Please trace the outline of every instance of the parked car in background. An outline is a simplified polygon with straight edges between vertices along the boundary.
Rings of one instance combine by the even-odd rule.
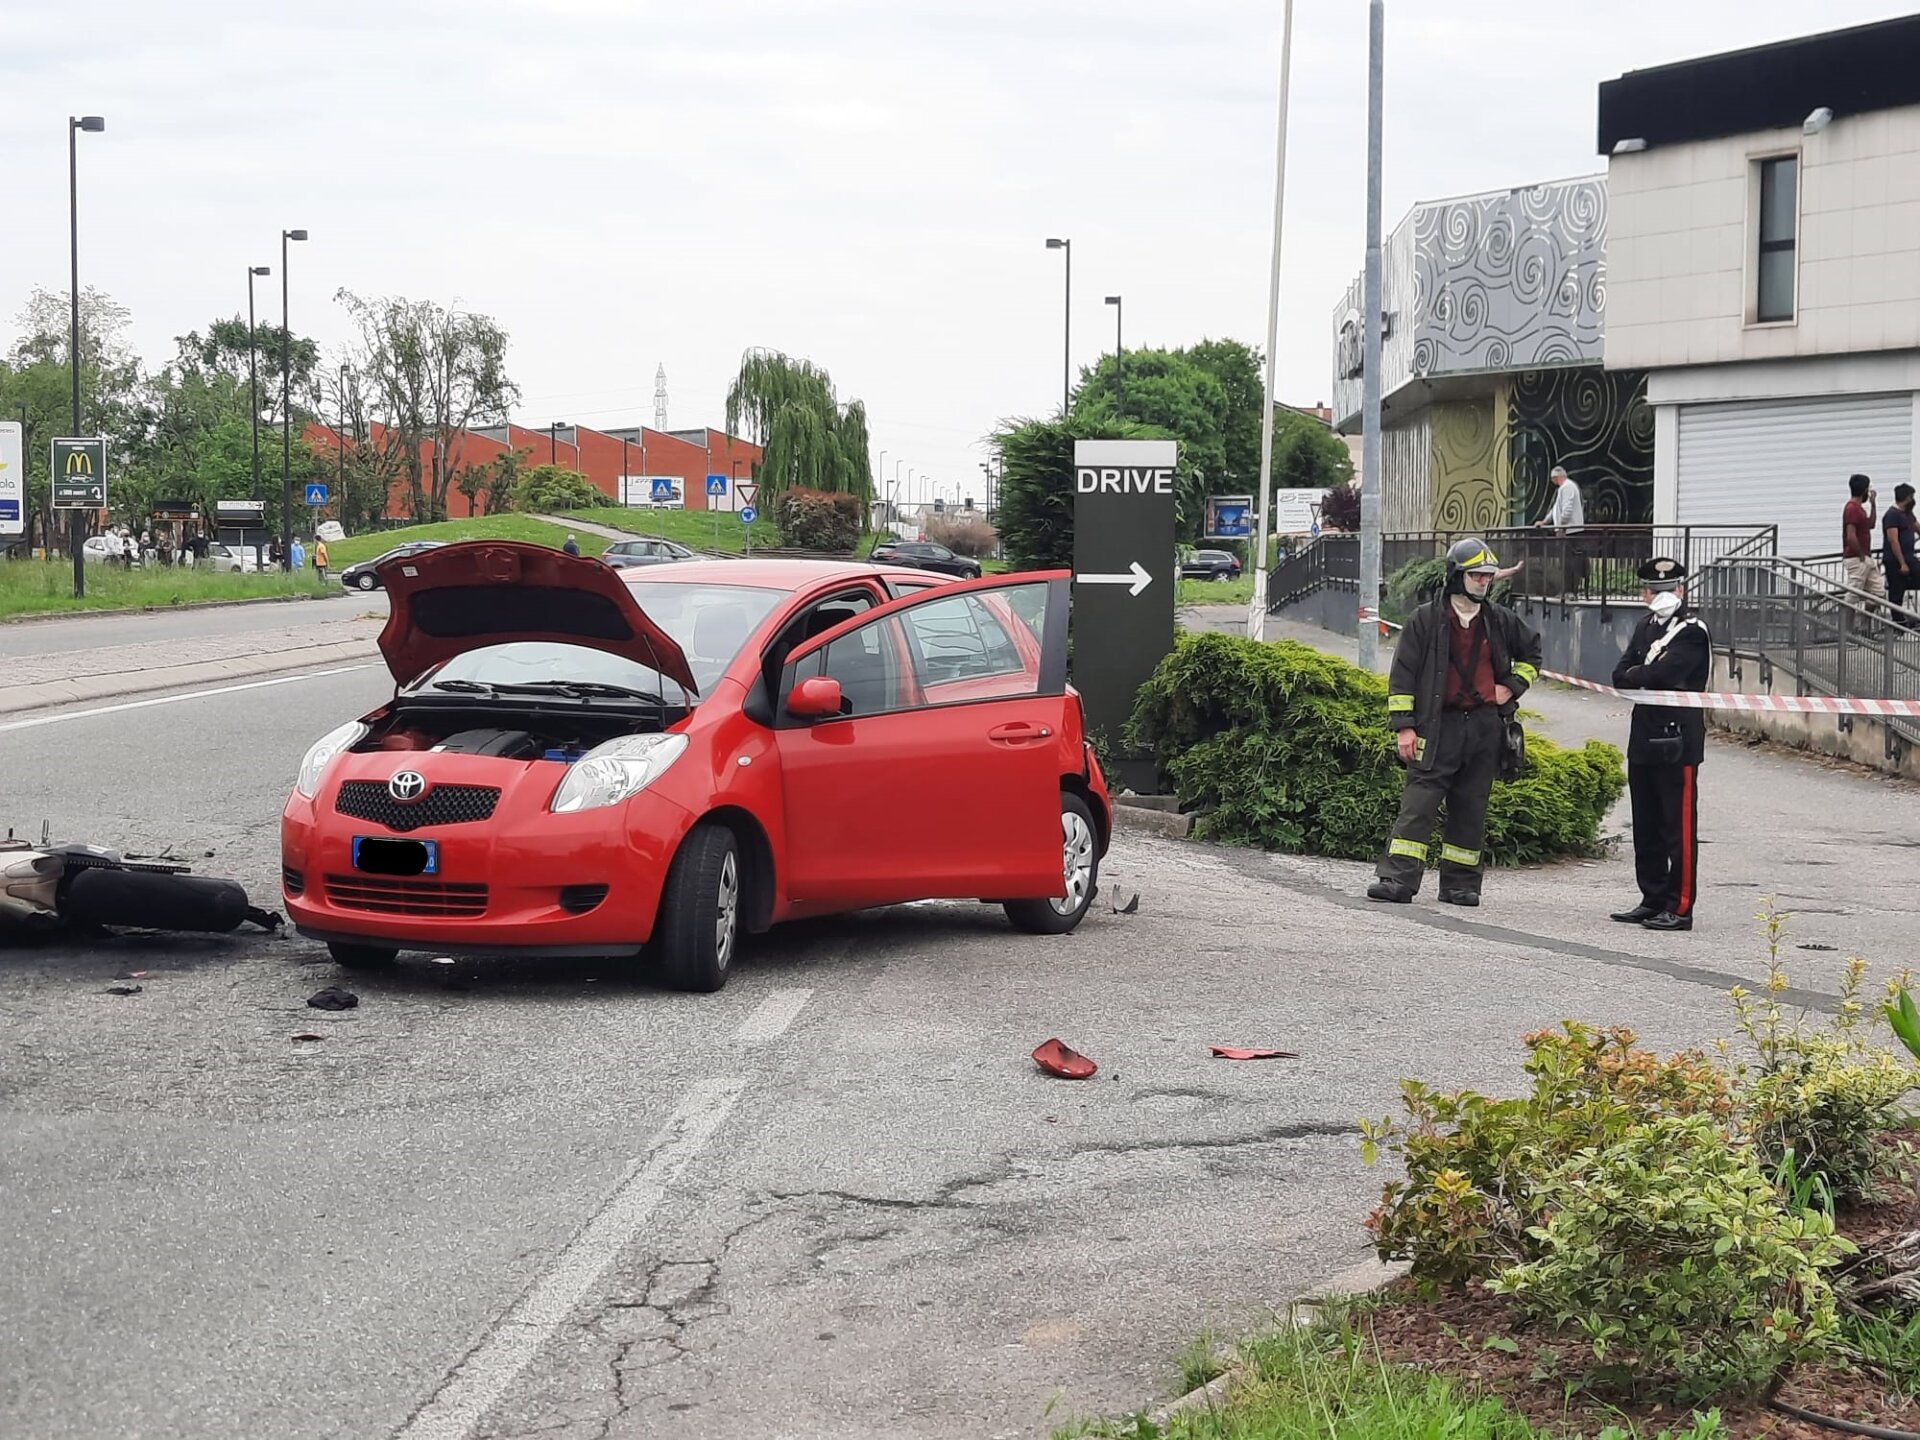
[[[110,560],[117,561],[121,559],[122,553],[118,536],[93,535],[86,538],[82,545],[84,560],[88,563],[96,563]]]
[[[786,559],[665,565],[623,572],[526,542],[469,541],[386,572],[392,613],[378,640],[397,687],[391,699],[315,741],[301,763],[282,817],[283,892],[291,921],[348,969],[392,964],[398,952],[631,956],[648,949],[671,986],[709,992],[725,984],[741,940],[789,920],[931,899],[995,902],[1018,931],[1055,936],[1071,932],[1087,913],[1113,824],[1108,792],[1066,669],[1070,575],[1056,570],[953,585],[897,568]],[[938,819],[903,824],[899,765],[912,765],[914,813]]]
[[[423,553],[444,546],[447,542],[436,540],[424,540],[407,543],[393,548],[374,558],[340,570],[339,578],[344,588],[371,591],[380,587],[381,582],[376,567],[389,561]]]
[[[206,567],[216,573],[256,573],[260,568],[260,553],[256,547],[230,546],[224,543],[212,542],[207,546]]]
[[[1242,572],[1241,562],[1232,553],[1219,550],[1194,550],[1180,562],[1179,578],[1224,581],[1238,578]]]
[[[876,563],[890,564],[931,571],[969,579],[981,577],[982,568],[977,560],[960,556],[945,546],[930,542],[902,541],[882,541],[874,547],[870,558]]]
[[[705,558],[687,547],[662,537],[640,537],[635,539],[616,541],[609,545],[601,557],[606,563],[617,569]]]

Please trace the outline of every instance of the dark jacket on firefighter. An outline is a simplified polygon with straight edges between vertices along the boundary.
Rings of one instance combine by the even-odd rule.
[[[1389,677],[1388,722],[1398,730],[1410,725],[1423,740],[1431,739],[1443,710],[1451,678],[1449,626],[1459,623],[1450,615],[1451,597],[1443,594],[1414,612],[1404,629],[1396,650]],[[1480,605],[1495,682],[1506,687],[1514,698],[1501,708],[1502,715],[1511,718],[1522,695],[1537,678],[1542,653],[1540,636],[1513,611],[1487,600]],[[1434,746],[1423,746],[1409,768],[1422,771],[1433,765]]]

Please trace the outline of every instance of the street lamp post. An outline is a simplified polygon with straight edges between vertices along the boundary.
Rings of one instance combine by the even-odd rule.
[[[619,503],[623,506],[627,504],[628,486],[628,477],[630,469],[630,438],[623,434],[622,439],[623,452],[622,457],[622,469],[619,493]]]
[[[1278,323],[1286,172],[1293,0],[1285,0],[1283,9],[1272,249],[1270,276],[1257,531],[1251,571],[1255,582],[1245,634],[1256,640],[1263,639],[1269,596],[1269,542],[1277,373]]]
[[[71,322],[69,361],[71,373],[73,436],[83,436],[81,410],[81,369],[77,221],[77,134],[82,131],[95,134],[105,130],[105,120],[100,116],[69,117],[70,182]],[[74,572],[74,595],[79,599],[85,594],[83,511],[75,509],[71,525],[71,543]],[[49,468],[50,505],[55,478]]]
[[[283,463],[281,544],[282,570],[291,573],[292,511],[291,486],[291,450],[290,369],[292,339],[289,314],[288,242],[306,242],[309,233],[304,229],[282,230],[282,276],[283,286],[282,335],[281,339],[283,392],[282,399]]]
[[[557,467],[557,431],[564,426],[566,422],[551,422],[550,427],[550,464]]]
[[[1048,249],[1064,250],[1065,264],[1064,331],[1063,340],[1063,394],[1062,415],[1064,419],[1070,404],[1071,386],[1071,240],[1066,238],[1048,238],[1045,243]]]
[[[1118,295],[1105,296],[1105,303],[1114,307],[1116,312],[1116,387],[1119,413],[1124,417],[1125,409],[1124,368],[1124,352],[1122,334],[1122,316],[1123,312],[1122,297]]]
[[[335,503],[337,517],[345,517],[344,492],[344,460],[347,441],[346,436],[349,421],[347,399],[347,384],[350,368],[346,363],[339,367],[339,410],[340,424],[336,434],[337,466]]]
[[[250,388],[253,495],[254,500],[262,499],[259,441],[259,404],[257,374],[257,329],[254,278],[272,273],[269,266],[248,266],[249,322],[249,390]]]

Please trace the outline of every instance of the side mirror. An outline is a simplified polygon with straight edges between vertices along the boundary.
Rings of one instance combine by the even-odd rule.
[[[841,686],[837,680],[824,676],[814,676],[799,682],[790,693],[786,705],[789,714],[798,718],[813,719],[836,717],[842,713],[843,696]]]

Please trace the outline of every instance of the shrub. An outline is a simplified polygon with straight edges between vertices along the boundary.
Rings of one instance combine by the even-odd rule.
[[[535,466],[523,473],[514,494],[515,508],[523,512],[563,513],[570,510],[594,508],[609,503],[607,498],[584,474],[554,465]]]
[[[1361,500],[1359,484],[1349,483],[1326,491],[1321,500],[1320,518],[1323,529],[1331,528],[1347,532],[1357,532],[1361,527]]]
[[[992,555],[997,547],[998,538],[994,529],[981,515],[969,511],[928,517],[925,528],[929,541],[943,545],[960,555],[976,558]]]
[[[864,519],[864,508],[858,496],[843,492],[827,492],[793,487],[780,495],[777,506],[777,520],[783,543],[794,548],[850,554],[859,543]]]
[[[1649,1379],[1688,1400],[1728,1390],[1753,1391],[1835,1331],[1837,1321],[1833,1291],[1822,1273],[1854,1248],[1834,1234],[1831,1217],[1817,1212],[1787,1213],[1752,1148],[1733,1140],[1716,1120],[1698,1115],[1662,1117],[1565,1161],[1538,1193],[1550,1217],[1532,1232],[1544,1251],[1539,1258],[1507,1269],[1488,1288],[1514,1296],[1528,1312],[1560,1329],[1582,1330],[1603,1365],[1637,1381]]]
[[[1656,1119],[1695,1116],[1724,1119],[1732,1109],[1725,1077],[1701,1051],[1682,1052],[1665,1060],[1637,1046],[1635,1033],[1625,1028],[1595,1029],[1567,1020],[1558,1031],[1542,1031],[1525,1037],[1532,1091],[1523,1098],[1493,1099],[1471,1091],[1440,1093],[1415,1080],[1401,1083],[1405,1122],[1363,1123],[1366,1160],[1372,1164],[1383,1142],[1403,1158],[1408,1179],[1385,1184],[1380,1205],[1366,1221],[1382,1259],[1410,1261],[1414,1278],[1426,1285],[1456,1285],[1538,1257],[1536,1230],[1543,1213],[1539,1192],[1570,1155],[1613,1143]]]
[[[1213,633],[1183,637],[1140,691],[1127,736],[1130,746],[1149,752],[1186,807],[1205,811],[1198,833],[1215,840],[1357,860],[1377,855],[1396,813],[1404,776],[1386,720],[1386,682],[1358,667],[1295,642],[1271,644]],[[1572,752],[1530,735],[1528,771],[1518,781],[1495,787],[1489,813],[1488,849],[1498,863],[1515,864],[1591,854],[1598,848],[1598,825],[1625,785],[1619,750],[1595,740]]]

